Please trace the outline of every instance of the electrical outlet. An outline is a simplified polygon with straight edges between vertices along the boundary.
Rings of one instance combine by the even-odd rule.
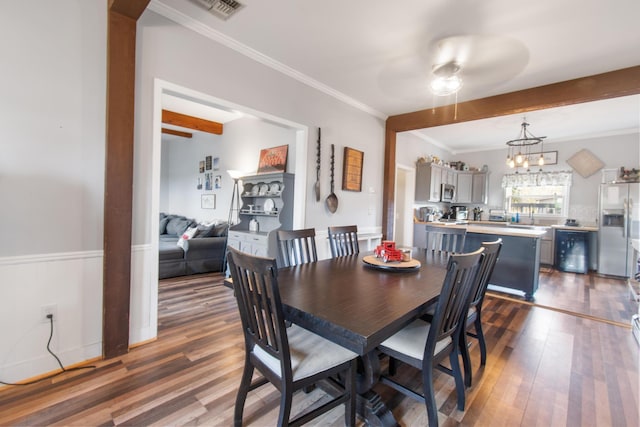
[[[50,319],[46,316],[50,315],[54,316],[52,317],[55,322],[57,319],[57,307],[56,303],[51,305],[41,306],[41,322],[44,323],[50,323]]]

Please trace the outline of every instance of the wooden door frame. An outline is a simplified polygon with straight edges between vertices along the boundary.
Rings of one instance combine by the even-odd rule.
[[[394,219],[396,144],[396,134],[400,132],[432,127],[468,121],[514,114],[630,95],[640,94],[640,65],[629,68],[523,90],[461,103],[457,105],[457,119],[454,120],[454,106],[452,105],[412,112],[389,117],[386,121],[385,136],[382,229],[384,239],[393,239],[393,223]]]

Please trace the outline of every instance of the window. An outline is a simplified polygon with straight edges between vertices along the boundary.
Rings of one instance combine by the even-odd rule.
[[[510,213],[517,213],[527,216],[535,215],[554,216],[567,216],[570,189],[572,176],[570,172],[541,172],[537,173],[517,174],[504,175],[502,185],[505,191],[505,210]]]

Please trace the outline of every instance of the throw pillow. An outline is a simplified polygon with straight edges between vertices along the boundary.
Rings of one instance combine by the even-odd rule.
[[[197,229],[197,231],[194,237],[195,238],[214,237],[215,228],[215,224],[198,224]]]
[[[197,231],[197,227],[191,227],[186,230],[181,236],[177,243],[177,246],[183,249],[184,249],[184,242],[192,238],[196,232]]]
[[[213,232],[213,236],[216,237],[222,237],[227,236],[228,225],[225,221],[224,223],[217,224],[214,228]]]
[[[166,233],[166,228],[169,221],[169,218],[165,217],[159,220],[159,234],[161,235]]]
[[[171,218],[167,224],[166,233],[178,236],[181,236],[187,229],[191,224],[191,220],[185,218],[181,218]]]

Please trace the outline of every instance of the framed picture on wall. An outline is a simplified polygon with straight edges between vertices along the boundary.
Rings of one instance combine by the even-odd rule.
[[[257,173],[286,172],[288,145],[284,145],[277,147],[262,149],[260,153],[259,163]]]
[[[212,170],[212,156],[206,156],[205,159],[205,169],[208,170]]]
[[[364,152],[347,147],[344,148],[343,167],[343,174],[342,189],[348,191],[361,192],[362,182],[363,158]]]
[[[219,157],[214,157],[213,160],[213,170],[215,171],[219,170],[220,166],[219,165],[220,161]]]
[[[544,162],[545,165],[554,165],[558,162],[557,158],[558,154],[558,151],[550,151],[544,152],[530,153],[528,157],[529,163],[533,165],[537,164],[539,158],[542,153]]]
[[[204,209],[215,209],[215,207],[216,199],[215,194],[202,194],[201,197],[201,208]]]
[[[204,160],[199,162],[199,171],[200,173],[204,173],[205,171],[205,162]]]
[[[214,179],[214,189],[221,189],[222,176],[220,175],[216,175]]]

